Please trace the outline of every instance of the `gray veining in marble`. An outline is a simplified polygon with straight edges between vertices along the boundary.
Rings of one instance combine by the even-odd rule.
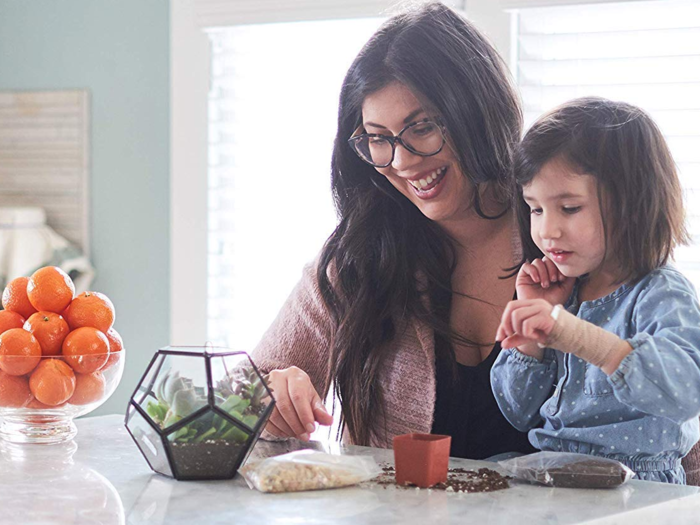
[[[372,485],[333,490],[288,494],[264,494],[249,489],[240,477],[227,481],[203,482],[180,482],[152,473],[124,428],[121,416],[104,416],[77,420],[78,434],[74,442],[57,446],[1,444],[0,449],[0,524],[44,525],[87,524],[117,525],[230,523],[243,524],[387,524],[464,523],[493,524],[533,523],[560,525],[583,523],[599,525],[642,523],[646,525],[700,523],[700,489],[635,481],[613,490],[589,490],[559,489],[516,483],[510,489],[493,493],[459,494],[425,490],[388,488]],[[391,451],[349,446],[341,451],[348,454],[372,454],[378,462],[392,462]],[[277,444],[260,442],[254,454],[261,455],[283,452],[296,446],[296,442]],[[473,469],[483,467],[496,468],[493,463],[456,459],[450,465]]]

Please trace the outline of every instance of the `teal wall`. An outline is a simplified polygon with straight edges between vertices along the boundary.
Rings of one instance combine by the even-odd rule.
[[[169,342],[169,0],[0,0],[0,90],[88,89],[91,97],[91,257],[98,274],[91,288],[109,295],[118,311],[115,327],[123,337],[128,355],[124,377],[116,393],[93,414],[123,413],[130,395],[155,350]]]

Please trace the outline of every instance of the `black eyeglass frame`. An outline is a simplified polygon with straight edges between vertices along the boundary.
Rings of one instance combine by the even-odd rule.
[[[387,167],[392,164],[395,157],[396,145],[398,143],[402,145],[405,149],[414,154],[419,156],[426,157],[434,156],[441,152],[446,143],[445,128],[441,120],[437,117],[429,117],[409,123],[396,135],[389,135],[370,133],[364,133],[357,135],[358,132],[364,129],[361,123],[351,137],[347,141],[351,148],[358,156],[362,160],[368,164],[380,168]],[[432,153],[427,154],[417,151],[402,139],[401,135],[410,128],[428,122],[432,122],[436,124],[441,134],[442,139],[442,143],[438,150]],[[385,164],[378,164],[368,161],[358,150],[356,145],[361,139],[374,137],[381,138],[388,141],[392,147],[392,154],[390,160]]]

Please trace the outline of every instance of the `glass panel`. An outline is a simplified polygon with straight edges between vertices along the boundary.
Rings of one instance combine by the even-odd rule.
[[[139,384],[133,398],[135,402],[145,408],[147,404],[148,399],[155,399],[155,394],[153,390],[156,375],[162,364],[164,356],[159,354],[147,371],[142,380]]]
[[[208,411],[194,421],[171,433],[167,437],[178,479],[221,479],[233,477],[242,460],[247,454],[247,449],[251,444],[250,435],[219,416],[212,411]]]
[[[131,409],[127,426],[137,445],[153,470],[162,474],[173,476],[160,435],[156,431],[142,416],[138,411],[130,407]]]
[[[165,355],[162,361],[162,366],[157,370],[152,387],[148,391],[140,405],[160,428],[166,429],[205,406],[207,402],[207,396],[205,362],[203,356]]]
[[[255,430],[260,420],[271,400],[270,393],[261,376],[257,373],[246,353],[241,353],[236,355],[216,357],[211,358],[212,381],[215,391],[215,404],[234,418]]]

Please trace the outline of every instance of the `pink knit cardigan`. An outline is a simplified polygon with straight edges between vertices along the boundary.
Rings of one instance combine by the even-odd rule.
[[[325,399],[330,386],[326,380],[329,363],[331,321],[323,302],[315,275],[315,265],[311,264],[304,269],[302,278],[290,295],[277,317],[252,354],[253,360],[262,371],[268,372],[272,370],[297,366],[308,374],[321,399]],[[382,381],[387,418],[385,432],[372,445],[377,447],[390,448],[394,436],[414,432],[429,433],[432,427],[436,392],[434,335],[430,328],[416,319],[399,329],[391,345],[389,356],[382,371]],[[700,446],[696,445],[683,461],[689,484],[700,485]],[[343,442],[349,442],[347,434]]]
[[[316,278],[314,265],[307,265],[304,270],[302,278],[293,291],[275,320],[251,355],[256,365],[265,372],[275,369],[297,366],[308,374],[316,390],[324,399],[330,387],[326,380],[329,363],[331,321],[322,299]],[[432,427],[436,393],[434,336],[431,329],[416,320],[398,329],[381,373],[387,421],[385,431],[372,446],[390,448],[394,436],[414,432],[429,433]],[[348,436],[344,436],[344,441],[348,442]]]

